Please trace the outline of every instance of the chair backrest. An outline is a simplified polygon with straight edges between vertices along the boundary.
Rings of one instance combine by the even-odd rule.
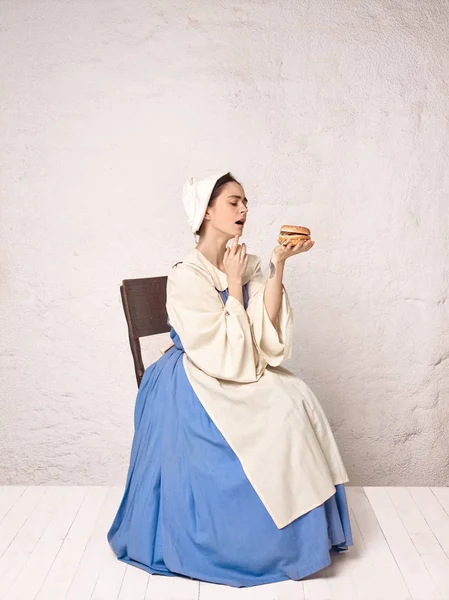
[[[167,332],[172,328],[168,324],[168,318],[166,310],[166,296],[167,276],[149,278],[129,279],[123,280],[120,289],[123,307],[128,327],[129,341],[133,358],[138,388],[145,370],[142,358],[139,338]]]

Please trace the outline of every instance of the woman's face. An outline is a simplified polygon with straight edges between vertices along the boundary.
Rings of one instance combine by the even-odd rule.
[[[241,185],[234,182],[228,182],[222,187],[219,195],[212,206],[207,209],[206,214],[206,218],[209,223],[209,227],[231,239],[238,234],[241,235],[243,231],[247,217],[248,208],[247,206],[248,202],[245,196],[244,191]]]

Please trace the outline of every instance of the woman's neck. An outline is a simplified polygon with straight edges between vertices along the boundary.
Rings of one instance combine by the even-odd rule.
[[[209,262],[219,269],[223,271],[223,259],[226,247],[228,240],[223,238],[223,239],[216,237],[210,239],[204,238],[203,239],[203,235],[195,248],[202,253],[206,258]]]

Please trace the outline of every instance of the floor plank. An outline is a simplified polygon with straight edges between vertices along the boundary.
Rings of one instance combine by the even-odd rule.
[[[148,584],[145,597],[145,600],[198,600],[199,594],[199,581],[186,578],[151,575]]]
[[[441,600],[442,597],[420,557],[404,526],[390,497],[390,493],[387,488],[375,487],[364,488],[390,548],[407,585],[413,600]]]
[[[3,555],[30,515],[39,501],[46,491],[45,486],[29,486],[11,507],[0,523],[0,558]]]
[[[303,588],[304,600],[330,600],[331,596],[331,592],[326,570],[323,569],[302,580]]]
[[[370,552],[370,544],[366,542],[363,536],[355,513],[363,516],[365,508],[369,512],[370,516],[375,519],[374,513],[362,488],[358,488],[348,501],[352,532],[354,545],[348,549],[349,554],[347,563],[351,573],[356,591],[355,597],[365,600],[376,600],[387,598],[389,594],[389,585],[383,585],[384,578],[379,576]]]
[[[449,515],[449,487],[432,487],[431,490],[440,503],[445,512]]]
[[[0,489],[0,522],[3,520],[5,516],[11,509],[26,489],[26,486],[2,486]]]
[[[63,502],[59,505],[52,518],[28,559],[20,574],[5,596],[5,600],[34,600],[52,565],[75,517],[77,511],[87,490],[79,486],[68,490]]]
[[[348,550],[341,553],[331,553],[332,563],[326,568],[331,600],[340,599],[343,597],[347,600],[355,600],[359,598],[357,590],[357,584],[362,576],[369,580],[370,574],[364,564],[364,559],[361,551],[360,534],[356,525],[355,518],[351,513],[351,508],[348,500],[352,532],[353,530],[354,546],[348,547]],[[367,593],[364,585],[365,596],[366,600],[371,600],[371,598]]]
[[[387,491],[399,517],[422,562],[443,599],[449,598],[449,560],[443,549],[426,521],[413,497],[407,488],[390,487]]]
[[[35,600],[53,600],[57,598],[65,598],[66,595],[80,562],[97,517],[107,494],[107,488],[96,486],[85,488],[85,494],[81,504],[53,563],[50,571],[37,595]]]
[[[127,565],[119,595],[117,600],[144,600],[149,580],[149,574],[141,569],[128,565]]]
[[[58,507],[64,499],[66,493],[62,487],[48,487],[44,492],[25,523],[20,529],[0,559],[0,599],[2,599],[20,573],[44,532]]]
[[[363,540],[367,558],[372,563],[374,571],[378,576],[375,597],[378,595],[379,600],[412,600],[409,591],[402,574],[388,544],[372,506],[369,501],[366,487],[348,486],[346,491],[351,509],[355,517],[360,534]]]
[[[106,535],[116,512],[123,494],[123,488],[120,486],[113,486],[108,489],[105,489],[107,493],[94,525],[92,533],[87,543],[82,557],[67,593],[66,600],[90,600],[95,589],[105,560],[112,560],[115,566],[117,566],[117,572],[121,573],[123,569],[121,562],[117,560],[107,542]]]
[[[354,545],[344,552],[337,554],[331,551],[331,565],[300,581],[289,581],[246,588],[238,588],[196,581],[188,578],[156,576],[117,560],[107,542],[106,535],[118,508],[123,492],[123,486],[104,487],[92,486],[2,486],[0,490],[0,600],[326,600],[449,600],[449,488],[433,487],[346,487]]]
[[[267,584],[245,588],[237,588],[223,585],[201,582],[200,587],[199,600],[293,600],[304,600],[302,581],[283,581],[283,582]]]
[[[409,487],[408,489],[436,538],[445,552],[449,558],[449,514],[445,511],[436,494],[432,489],[421,487]]]

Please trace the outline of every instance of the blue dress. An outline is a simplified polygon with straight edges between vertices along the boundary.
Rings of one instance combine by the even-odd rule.
[[[281,529],[277,528],[247,478],[238,459],[206,412],[188,380],[183,364],[184,350],[180,338],[172,327],[170,335],[175,345],[146,369],[136,399],[134,418],[134,436],[124,494],[107,538],[118,559],[153,574],[186,576],[195,579],[238,587],[251,586],[290,579],[299,580],[329,565],[331,561],[330,551],[344,551],[353,543],[344,483],[337,485],[335,494],[325,502]],[[245,309],[248,302],[247,287],[243,286]],[[220,293],[225,303],[229,292],[225,291]]]

